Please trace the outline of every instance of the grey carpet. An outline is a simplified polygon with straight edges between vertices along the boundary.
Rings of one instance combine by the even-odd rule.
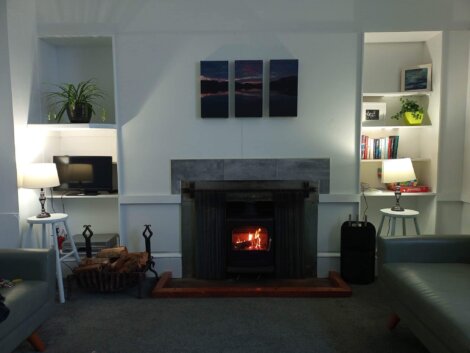
[[[386,325],[390,311],[378,285],[353,286],[353,296],[348,298],[245,298],[137,299],[133,291],[114,294],[96,294],[73,289],[71,299],[64,304],[57,304],[55,315],[41,326],[39,333],[45,342],[49,353],[123,353],[170,352],[231,353],[240,352],[273,353],[302,352],[317,353],[386,353],[390,352],[411,353],[423,353],[427,351],[402,321],[392,333],[387,329]],[[34,352],[26,341],[14,353]]]

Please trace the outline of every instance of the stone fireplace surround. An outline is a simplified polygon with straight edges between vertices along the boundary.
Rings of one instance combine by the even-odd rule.
[[[299,189],[307,185],[312,193],[307,192],[301,199],[305,199],[297,208],[302,214],[297,218],[297,222],[301,222],[302,233],[299,238],[300,242],[296,241],[301,248],[298,269],[281,269],[280,262],[276,260],[278,268],[276,275],[288,273],[287,277],[316,276],[317,211],[318,193],[329,193],[329,159],[232,159],[206,160],[171,160],[172,193],[182,193],[181,213],[182,229],[182,255],[183,277],[200,277],[197,246],[198,232],[201,228],[197,221],[196,202],[194,196],[195,186],[200,190],[243,188],[250,184],[248,191],[256,198],[258,187],[269,189],[273,195],[278,195],[280,190]],[[201,275],[206,278],[223,278],[224,274],[219,271],[218,275]],[[212,229],[216,233],[224,233],[219,229]],[[277,249],[278,257],[281,250]],[[238,185],[235,181],[242,181]]]

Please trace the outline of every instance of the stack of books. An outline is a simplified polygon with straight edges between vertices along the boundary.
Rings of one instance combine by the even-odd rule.
[[[366,135],[361,135],[361,159],[396,159],[398,154],[398,148],[399,136],[391,136],[380,138],[371,138]]]

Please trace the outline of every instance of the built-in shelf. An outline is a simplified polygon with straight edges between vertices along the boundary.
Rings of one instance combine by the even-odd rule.
[[[392,191],[386,190],[366,190],[368,191],[364,191],[364,195],[368,197],[394,197],[395,195],[396,194]],[[430,196],[434,196],[437,194],[434,192],[425,192],[413,193],[409,192],[411,193],[403,193],[402,192],[401,197],[409,197],[413,196],[414,197],[418,196],[423,197]]]
[[[380,163],[385,159],[361,159],[361,163]],[[412,162],[429,162],[432,160],[429,158],[411,158]],[[407,158],[405,157],[398,157],[401,158]]]
[[[420,125],[405,125],[402,120],[383,119],[381,120],[374,120],[362,121],[362,127],[365,128],[420,128],[430,126],[432,126],[429,120],[425,121]]]
[[[371,92],[363,93],[363,97],[393,97],[412,96],[428,96],[433,92],[429,91],[408,91],[406,92]]]
[[[68,123],[60,124],[43,124],[37,123],[39,124],[28,124],[28,127],[39,129],[43,129],[51,131],[79,130],[100,129],[107,129],[116,130],[116,124],[96,123],[83,124],[79,123],[75,124],[66,124]]]
[[[54,200],[59,199],[115,199],[119,198],[119,196],[116,192],[115,194],[109,194],[89,195],[73,195],[53,194],[52,197],[49,195],[45,196],[49,199],[53,198]]]

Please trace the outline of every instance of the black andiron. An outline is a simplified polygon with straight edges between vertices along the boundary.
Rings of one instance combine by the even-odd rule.
[[[151,226],[150,224],[146,224],[142,235],[145,239],[145,248],[148,255],[148,258],[145,270],[144,272],[148,271],[148,270],[155,274],[156,279],[159,279],[158,274],[155,270],[154,268],[155,266],[155,262],[151,254],[151,246],[150,239],[153,235],[153,233],[150,228]]]
[[[92,253],[91,238],[93,235],[93,233],[90,227],[92,226],[90,225],[85,225],[83,226],[85,229],[82,234],[85,239],[85,244],[86,256],[87,258],[91,258],[92,257]]]

